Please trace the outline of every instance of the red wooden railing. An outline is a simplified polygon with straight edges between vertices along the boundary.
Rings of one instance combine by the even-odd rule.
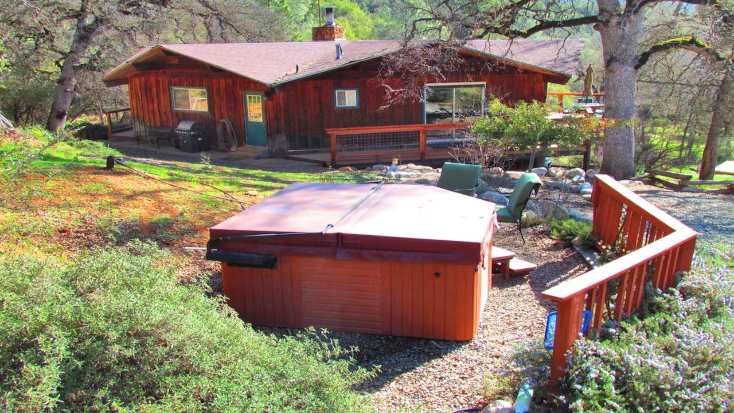
[[[645,294],[645,286],[649,283],[656,289],[664,290],[673,286],[679,272],[690,270],[697,233],[606,175],[597,175],[592,195],[593,211],[593,234],[597,237],[602,248],[616,251],[625,255],[582,275],[543,292],[542,296],[557,303],[557,316],[551,375],[552,385],[565,373],[567,353],[578,338],[581,327],[583,309],[592,311],[592,319],[587,335],[593,331],[599,332],[606,320],[618,321],[638,311]]]
[[[565,96],[569,96],[580,97],[585,95],[579,92],[547,92],[547,98],[554,97],[557,99],[557,103],[559,106],[563,106],[563,100]],[[598,101],[599,100],[603,101],[605,94],[603,93],[592,93],[592,97],[596,97]]]
[[[104,112],[106,119],[108,134],[108,139],[112,139],[112,134],[117,131],[122,130],[128,129],[133,127],[132,123],[132,119],[130,115],[130,108],[125,108],[123,109],[119,109],[107,111]],[[127,114],[127,117],[124,116]]]
[[[339,157],[358,156],[358,152],[369,153],[371,157],[383,155],[391,157],[395,155],[408,154],[415,155],[416,160],[424,161],[432,151],[441,151],[445,157],[447,151],[447,146],[442,144],[447,140],[438,136],[433,139],[429,136],[431,132],[438,132],[465,131],[469,126],[465,123],[447,123],[443,124],[419,124],[363,127],[335,128],[325,129],[330,141],[330,151],[331,165],[336,165]],[[357,145],[352,145],[345,143],[350,139],[354,139]],[[401,137],[396,135],[405,136],[404,145],[400,146]],[[456,142],[463,141],[460,137]]]

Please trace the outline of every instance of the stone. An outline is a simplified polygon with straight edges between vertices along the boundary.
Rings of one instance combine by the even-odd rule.
[[[591,195],[593,191],[593,189],[591,188],[584,188],[582,189],[581,189],[580,193],[582,196],[587,195]]]
[[[480,413],[514,413],[514,409],[511,403],[505,400],[495,400],[483,408]]]
[[[506,177],[511,180],[519,180],[525,172],[521,171],[506,171]]]
[[[498,205],[505,206],[509,204],[509,198],[499,193],[491,191],[487,191],[480,194],[478,198],[494,203]]]
[[[581,194],[588,192],[589,193],[591,192],[593,188],[592,184],[588,183],[589,182],[585,182],[578,186],[578,189]]]
[[[592,223],[593,219],[593,215],[591,213],[587,213],[573,209],[569,210],[569,217],[578,221]]]
[[[539,176],[544,176],[548,173],[548,169],[544,167],[537,167],[539,168],[534,168],[533,167],[532,172],[537,174]]]
[[[584,181],[584,179],[583,175],[579,175],[571,178],[571,181],[574,183],[579,183],[583,181]]]
[[[560,189],[570,189],[573,187],[570,183],[562,181],[547,180],[547,181],[543,184],[549,188]]]
[[[581,194],[581,197],[586,200],[589,201],[591,201],[592,197],[591,193],[587,193],[589,194]]]
[[[594,177],[600,172],[598,170],[590,169],[588,171],[587,169],[585,176],[586,180],[591,181],[593,181]]]
[[[389,168],[388,165],[381,164],[377,164],[372,166],[372,170],[376,170],[383,171],[388,169]]]
[[[572,179],[572,181],[574,177],[583,177],[585,176],[585,172],[583,169],[579,168],[573,168],[564,173],[564,177],[568,179]]]
[[[250,196],[257,196],[259,195],[258,191],[252,190],[248,191],[245,193]]]
[[[548,169],[548,176],[555,178],[559,178],[563,177],[565,170],[562,168],[556,167],[552,167]]]
[[[497,177],[502,176],[504,175],[504,171],[502,168],[498,167],[492,167],[487,170],[488,174],[491,176]]]
[[[537,216],[540,219],[545,220],[550,218],[559,219],[567,219],[569,214],[567,210],[555,202],[546,200],[530,200],[527,205],[526,210]]]
[[[353,172],[357,170],[353,167],[349,166],[347,166],[339,168],[339,171],[344,172]]]
[[[683,192],[693,192],[691,193],[705,192],[705,190],[699,187],[695,186],[687,186],[680,190]]]

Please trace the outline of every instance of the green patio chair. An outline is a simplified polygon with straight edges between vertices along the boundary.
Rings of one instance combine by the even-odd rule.
[[[538,175],[534,173],[524,173],[517,183],[510,198],[507,206],[497,207],[498,218],[499,222],[516,223],[524,244],[525,240],[522,231],[522,224],[521,222],[522,214],[533,192],[537,195],[539,189],[542,183]]]
[[[481,170],[481,165],[474,165],[446,162],[443,166],[442,171],[437,186],[441,188],[471,196],[476,196],[475,189],[477,187]]]

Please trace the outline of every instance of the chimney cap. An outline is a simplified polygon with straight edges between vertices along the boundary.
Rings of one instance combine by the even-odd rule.
[[[334,14],[334,10],[336,6],[331,5],[329,6],[324,6],[326,18],[326,21],[325,26],[331,26],[335,25]]]

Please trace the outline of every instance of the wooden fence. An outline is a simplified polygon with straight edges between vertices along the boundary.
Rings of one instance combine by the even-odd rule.
[[[543,292],[542,296],[557,303],[557,320],[552,360],[551,381],[553,385],[564,375],[567,364],[567,353],[580,334],[583,310],[592,310],[592,319],[587,334],[600,331],[607,320],[619,321],[638,311],[645,296],[645,288],[648,284],[657,289],[664,290],[674,286],[679,272],[690,270],[697,233],[606,175],[597,175],[592,195],[593,211],[593,234],[598,238],[601,249],[622,254],[619,258],[575,278]]]

